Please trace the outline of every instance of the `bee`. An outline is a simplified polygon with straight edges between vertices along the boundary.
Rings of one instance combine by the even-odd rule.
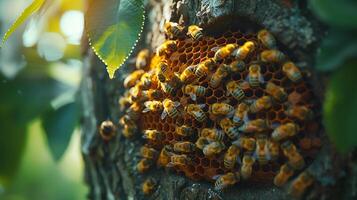
[[[146,71],[139,69],[141,70],[136,70],[133,72],[128,76],[124,79],[124,87],[127,88],[133,87],[140,79],[141,77],[145,72]]]
[[[297,66],[292,62],[288,62],[284,63],[284,64],[282,68],[282,70],[285,74],[291,81],[296,82],[300,81],[302,78],[302,76],[301,72]]]
[[[177,126],[175,129],[176,134],[186,137],[191,136],[191,135],[195,134],[195,129],[194,129],[191,127],[184,125],[182,126]]]
[[[240,169],[240,172],[243,179],[246,180],[250,178],[252,173],[252,167],[255,161],[253,157],[248,153],[244,154],[244,155],[242,159],[242,165]]]
[[[108,141],[114,137],[116,133],[116,127],[113,122],[109,120],[106,120],[101,123],[99,128],[99,132],[103,140]]]
[[[118,104],[119,102],[120,111],[122,111],[128,107],[133,103],[130,97],[130,95],[129,91],[126,91],[124,95],[121,97],[119,99]]]
[[[200,137],[204,137],[211,140],[216,141],[218,141],[222,142],[224,138],[224,134],[222,130],[220,130],[213,128],[203,128],[199,134]]]
[[[255,150],[256,146],[256,141],[253,137],[241,136],[243,137],[238,137],[240,138],[232,143],[233,144],[243,149],[247,152],[253,152]]]
[[[239,101],[243,99],[245,96],[245,94],[243,90],[240,86],[236,81],[230,81],[226,84],[227,94],[228,96],[229,94],[233,96],[233,97]]]
[[[162,149],[159,155],[159,157],[157,161],[158,165],[163,166],[169,165],[167,164],[170,163],[171,159],[171,156],[174,154],[168,150],[170,150],[170,147],[167,145],[165,145]]]
[[[123,130],[122,131],[123,136],[129,139],[133,137],[137,129],[137,126],[135,125],[133,126],[129,125],[125,125]]]
[[[225,168],[229,169],[233,169],[239,157],[240,152],[240,148],[236,145],[232,144],[228,149],[224,156],[224,164]]]
[[[288,190],[288,193],[294,197],[299,197],[304,193],[307,188],[313,184],[314,180],[313,176],[308,172],[305,170],[294,180],[293,181]]]
[[[225,147],[224,143],[216,141],[210,143],[205,146],[204,146],[203,150],[203,154],[208,157],[210,157],[216,154],[218,154],[224,150],[225,148]]]
[[[220,65],[216,71],[212,76],[209,83],[211,87],[216,88],[218,87],[224,78],[228,76],[228,74],[229,70],[228,65],[222,64],[224,65]]]
[[[286,100],[288,96],[287,94],[282,87],[278,86],[275,84],[271,82],[268,82],[266,86],[266,90],[265,91],[275,99],[281,102],[285,101]]]
[[[192,143],[188,141],[185,141],[181,142],[176,142],[173,147],[174,151],[180,153],[189,153],[195,151],[195,144]]]
[[[186,83],[193,79],[196,75],[195,76],[196,66],[188,66],[180,75],[179,77],[181,81],[181,82]]]
[[[251,87],[259,87],[260,85],[260,83],[264,83],[264,81],[263,77],[261,73],[261,69],[260,65],[256,64],[253,64],[249,66],[249,71],[247,79]]]
[[[207,117],[203,110],[202,110],[205,106],[205,104],[199,104],[201,105],[193,104],[189,104],[185,107],[185,111],[194,118],[198,121],[200,122],[204,122],[207,118]]]
[[[250,53],[254,51],[255,50],[255,46],[254,42],[250,41],[248,41],[244,43],[243,46],[242,46],[235,50],[232,54],[234,56],[238,59],[240,60],[244,60],[248,55]]]
[[[239,131],[247,133],[250,133],[261,132],[265,131],[269,129],[268,121],[263,119],[257,119],[249,121],[248,122],[244,124],[240,127],[239,126]]]
[[[297,150],[296,146],[291,142],[289,141],[287,141],[282,144],[281,143],[281,147],[285,156],[288,158],[288,162],[293,168],[298,170],[302,169],[305,165],[305,162],[302,156]]]
[[[203,150],[203,148],[211,142],[210,140],[205,137],[199,137],[196,142],[195,144],[197,148]]]
[[[143,138],[146,139],[152,140],[155,141],[160,141],[162,138],[162,133],[156,130],[145,130],[144,133]]]
[[[241,126],[244,122],[248,120],[247,117],[248,119],[247,115],[248,117],[249,106],[245,103],[240,103],[237,107],[236,109],[233,117],[233,121],[236,125]]]
[[[238,137],[239,135],[238,127],[234,125],[234,124],[229,118],[225,118],[223,119],[219,122],[219,123],[221,127],[227,135],[229,138],[234,139]]]
[[[264,135],[259,135],[256,140],[256,148],[255,153],[257,157],[257,159],[260,165],[264,165],[267,164],[269,159],[270,159],[270,155],[268,147],[267,137]]]
[[[263,110],[269,109],[272,105],[272,100],[270,96],[264,96],[262,97],[261,97],[257,99],[250,105],[249,110],[251,113],[255,113],[259,112]]]
[[[157,48],[156,53],[157,55],[161,57],[165,56],[169,56],[172,53],[177,50],[177,42],[172,40],[168,40],[162,44]]]
[[[217,50],[214,56],[214,60],[217,62],[218,61],[220,61],[230,56],[233,52],[235,50],[239,47],[238,46],[237,44],[228,44],[222,47]]]
[[[195,71],[195,75],[199,77],[207,76],[210,72],[211,71],[215,68],[216,64],[216,63],[213,59],[209,58],[210,59],[207,59],[198,64]]]
[[[166,61],[160,61],[157,67],[156,68],[156,74],[158,78],[158,80],[162,83],[166,81],[166,79],[170,79],[172,77],[173,73],[168,65]]]
[[[268,147],[268,149],[270,153],[271,160],[277,160],[278,156],[279,158],[280,150],[280,146],[278,142],[271,140],[269,140]]]
[[[123,126],[128,125],[133,126],[135,125],[135,121],[131,119],[128,115],[127,116],[126,114],[122,116],[119,121],[119,124]]]
[[[142,190],[145,195],[148,195],[152,193],[156,187],[157,185],[157,181],[153,178],[150,178],[146,179],[144,183],[142,185]]]
[[[274,63],[278,63],[283,62],[286,58],[286,57],[281,51],[274,49],[270,49],[272,50],[263,50],[265,51],[261,52],[260,57],[263,62]]]
[[[170,163],[168,163],[167,167],[180,166],[185,166],[191,163],[191,159],[186,155],[182,154],[183,155],[173,154],[171,157]]]
[[[239,182],[240,180],[240,176],[239,172],[232,173],[234,172],[229,172],[223,175],[220,175],[213,178],[216,178],[215,186],[215,190],[220,191]]]
[[[169,99],[164,99],[163,101],[163,105],[164,109],[161,115],[161,119],[164,119],[167,115],[172,118],[177,118],[175,117],[179,116],[179,112],[176,108],[180,106],[180,104],[179,102],[175,102]]]
[[[172,95],[174,95],[174,93],[175,93],[177,89],[181,87],[182,83],[178,76],[175,75],[169,79],[170,80],[164,83],[161,83],[162,88],[165,93]]]
[[[196,101],[198,95],[199,96],[203,96],[206,92],[207,89],[205,87],[196,85],[189,84],[183,87],[183,93],[186,94],[190,95],[191,99],[195,101]]]
[[[140,116],[140,114],[142,111],[142,107],[138,102],[134,102],[126,111],[126,113],[130,118],[134,120],[138,120]]]
[[[289,179],[294,173],[294,169],[288,164],[286,163],[280,167],[280,169],[278,173],[274,178],[274,184],[279,187],[283,186]]]
[[[279,126],[272,132],[271,137],[274,141],[279,141],[284,139],[288,137],[291,137],[295,135],[299,132],[299,126],[297,124],[293,123],[290,122]]]
[[[162,96],[162,92],[158,90],[153,89],[145,90],[141,90],[141,88],[136,86],[132,88],[131,87],[130,92],[132,95],[131,97],[132,101],[141,102],[146,101],[150,99],[158,99]]]
[[[143,173],[147,171],[153,164],[153,161],[150,159],[145,158],[141,159],[137,165],[136,166],[136,167],[138,171],[138,172]]]
[[[182,34],[184,27],[180,26],[178,23],[172,22],[166,22],[164,25],[164,31],[166,35],[170,38],[178,37]]]
[[[188,30],[187,35],[188,35],[194,39],[195,40],[200,40],[203,36],[202,29],[203,31],[203,29],[195,25],[192,25],[188,27]]]
[[[148,101],[144,102],[144,106],[147,107],[141,112],[146,113],[151,111],[154,112],[161,112],[163,109],[163,105],[161,101],[154,100],[152,101]]]
[[[313,117],[313,113],[310,109],[305,106],[295,106],[288,108],[288,110],[286,112],[287,115],[291,117],[294,117],[298,119],[303,121],[307,120],[311,120]]]
[[[150,72],[151,73],[147,73],[143,74],[140,80],[140,81],[142,84],[143,89],[147,89],[146,90],[150,89],[150,87],[155,87],[153,86],[157,85],[157,79],[154,79],[154,73]]]
[[[144,49],[140,51],[137,56],[136,60],[136,64],[135,64],[137,69],[141,69],[145,68],[148,64],[148,60],[150,55],[150,51],[148,49]]]
[[[234,113],[234,107],[226,103],[215,103],[211,105],[209,109],[209,112],[214,115],[215,115],[232,116]]]
[[[148,159],[154,159],[156,158],[158,154],[157,150],[156,150],[153,148],[148,147],[144,146],[142,146],[140,150],[141,156]]]
[[[259,31],[257,37],[260,42],[267,48],[272,49],[276,48],[276,41],[274,37],[268,30],[264,29]]]
[[[233,73],[240,72],[244,71],[245,69],[245,65],[244,61],[240,60],[237,60],[233,61],[233,62],[229,64],[229,71]]]

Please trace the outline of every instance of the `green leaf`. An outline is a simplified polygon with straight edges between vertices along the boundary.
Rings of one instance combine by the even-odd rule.
[[[332,26],[338,27],[344,29],[357,29],[357,1],[353,0],[338,0],[340,1],[332,0],[310,0],[310,5],[315,14],[323,21],[328,24]]]
[[[335,72],[331,78],[330,82],[327,89],[326,98],[324,104],[324,122],[327,129],[327,132],[330,138],[335,144],[338,149],[342,152],[346,152],[357,146],[357,128],[356,124],[357,114],[357,61],[355,60],[354,62],[350,62],[340,67],[338,71]]]
[[[52,154],[55,160],[59,160],[62,156],[67,148],[70,141],[71,136],[79,120],[79,107],[77,102],[73,101],[61,106],[58,109],[52,108],[45,113],[42,118],[42,125],[44,129],[47,136],[48,143]]]
[[[34,0],[22,13],[15,21],[10,27],[6,33],[5,34],[2,40],[2,44],[0,45],[0,49],[1,48],[10,36],[19,26],[23,24],[26,19],[39,10],[45,1],[46,0]]]
[[[325,38],[322,42],[320,49],[316,57],[316,69],[323,71],[328,71],[335,70],[337,67],[342,65],[347,60],[357,55],[357,38],[353,35],[345,32],[331,31]]]
[[[120,68],[132,51],[136,44],[141,34],[145,18],[144,13],[143,0],[93,0],[89,2],[89,8],[86,14],[86,28],[91,46],[96,54],[105,64],[110,78],[113,78],[116,70]]]

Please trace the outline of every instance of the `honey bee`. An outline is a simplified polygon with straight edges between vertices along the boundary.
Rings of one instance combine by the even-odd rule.
[[[146,147],[148,146],[143,146],[142,148],[141,146],[140,152],[142,157],[149,159],[154,159],[156,158],[158,154],[157,150],[153,149],[155,148]]]
[[[240,148],[236,145],[232,144],[228,149],[224,156],[224,164],[225,168],[229,169],[233,169],[236,163],[240,153]]]
[[[216,63],[213,59],[209,58],[198,64],[195,71],[195,75],[199,77],[207,76],[211,70],[212,71],[215,68],[216,64]]]
[[[148,60],[150,55],[150,51],[148,49],[144,49],[140,51],[137,56],[136,61],[136,67],[137,69],[141,69],[145,68],[148,64]]]
[[[160,153],[159,157],[157,161],[158,165],[162,166],[166,166],[171,160],[171,156],[174,154],[168,150],[171,148],[167,145],[165,145],[162,149]]]
[[[298,119],[303,121],[307,120],[311,120],[313,117],[313,113],[310,109],[305,106],[295,106],[288,108],[288,110],[286,112],[287,115],[291,117],[294,117]]]
[[[179,78],[180,77],[181,82],[186,83],[193,79],[196,75],[195,76],[196,66],[191,65],[193,66],[189,66],[180,74]]]
[[[205,87],[196,85],[189,84],[183,87],[183,93],[186,94],[190,95],[191,99],[195,101],[196,101],[198,95],[199,96],[203,96],[206,92],[207,89]]]
[[[292,143],[289,141],[287,141],[282,144],[281,143],[281,147],[285,156],[288,158],[288,162],[293,168],[298,170],[302,169],[305,165],[305,162],[303,158],[299,152],[297,150],[296,146]]]
[[[128,115],[124,115],[120,118],[119,123],[119,124],[123,126],[128,125],[135,125],[135,121],[131,119]]]
[[[245,94],[243,90],[240,86],[236,81],[229,81],[226,85],[227,92],[228,96],[229,94],[233,96],[233,97],[239,101],[243,99],[245,96]]]
[[[140,80],[140,81],[142,84],[143,89],[147,89],[146,90],[150,89],[150,87],[154,87],[157,83],[157,81],[158,80],[154,79],[154,75],[151,71],[151,73],[147,73],[143,74]]]
[[[148,195],[152,193],[157,185],[157,181],[156,180],[152,178],[148,178],[142,185],[142,190],[145,195]]]
[[[185,141],[183,142],[176,142],[174,145],[174,151],[180,153],[190,153],[196,150],[196,145],[191,142]]]
[[[242,46],[235,50],[232,54],[234,56],[238,59],[240,60],[244,60],[248,55],[250,53],[254,51],[255,50],[255,46],[254,42],[250,41],[248,41],[244,43],[243,46]]]
[[[242,165],[240,171],[241,175],[244,180],[246,180],[250,178],[252,173],[252,167],[255,161],[253,157],[248,153],[244,154],[244,155],[242,159]]]
[[[123,130],[122,131],[123,136],[129,139],[133,137],[137,129],[137,126],[135,125],[133,126],[129,125],[125,125]]]
[[[195,40],[200,40],[203,36],[202,29],[203,31],[203,29],[195,25],[192,25],[188,27],[188,30],[187,35],[188,35],[194,39]]]
[[[285,101],[286,100],[288,96],[287,94],[282,87],[278,86],[271,82],[268,82],[266,86],[266,92],[270,95],[275,99],[281,102]]]
[[[191,136],[191,135],[195,134],[195,129],[194,129],[191,127],[184,125],[182,126],[177,126],[175,129],[176,134],[186,137]]]
[[[128,76],[124,79],[124,87],[127,88],[133,87],[140,79],[141,77],[145,72],[146,71],[139,69],[141,70],[136,70],[133,72]]]
[[[129,91],[126,91],[124,95],[121,97],[119,99],[118,104],[119,102],[120,111],[123,111],[133,103],[130,97],[130,95]]]
[[[130,118],[134,120],[138,120],[140,116],[141,110],[142,112],[142,107],[138,102],[134,102],[126,111],[126,113]]]
[[[203,150],[203,154],[208,157],[210,157],[216,154],[218,154],[224,150],[225,148],[225,147],[224,143],[216,141],[210,143],[205,146],[204,146]]]
[[[185,111],[194,118],[198,121],[200,122],[204,122],[207,118],[207,117],[203,110],[202,110],[205,106],[205,104],[199,104],[201,105],[193,104],[189,104],[185,107]]]
[[[247,117],[248,119],[247,115],[248,117],[249,106],[245,103],[240,103],[237,107],[236,109],[233,117],[233,121],[236,125],[241,126],[244,122],[248,120]]]
[[[153,164],[153,161],[149,159],[145,158],[144,158],[142,159],[141,159],[137,165],[136,166],[136,167],[138,171],[138,172],[143,173],[147,171]]]
[[[226,103],[215,103],[211,105],[209,109],[209,112],[214,115],[215,115],[232,116],[234,113],[234,107]]]
[[[240,72],[244,71],[245,69],[245,65],[244,61],[240,60],[236,60],[234,61],[231,63],[230,63],[229,67],[229,71],[233,73]]]
[[[270,159],[270,155],[268,147],[267,137],[264,135],[259,135],[256,140],[256,148],[255,153],[257,157],[257,159],[260,165],[264,165],[267,164],[269,159]]]
[[[151,111],[154,112],[161,112],[163,110],[163,106],[162,102],[155,100],[151,101],[148,101],[144,102],[144,106],[147,107],[141,112],[146,113]]]
[[[164,83],[161,83],[162,88],[165,93],[172,95],[174,95],[174,94],[178,88],[180,88],[182,83],[181,82],[178,76],[174,75],[174,76],[170,78],[170,80]]]
[[[225,119],[222,119],[219,123],[221,127],[222,128],[229,138],[234,139],[238,137],[239,135],[239,131],[237,126],[235,126],[233,122],[228,118],[223,118]]]
[[[174,154],[171,156],[171,160],[169,164],[168,162],[168,167],[179,166],[185,166],[191,163],[191,159],[186,155],[182,154],[183,155]]]
[[[268,147],[268,149],[270,153],[271,160],[277,160],[278,156],[279,158],[280,150],[280,146],[278,142],[271,140],[269,140]]]
[[[158,80],[162,83],[166,81],[166,79],[170,79],[171,78],[173,73],[170,69],[166,61],[161,61],[156,68],[156,74],[158,78]]]
[[[199,137],[196,142],[195,144],[197,148],[203,150],[203,148],[211,142],[210,140],[205,137]]]
[[[282,70],[285,74],[291,81],[296,82],[300,81],[302,79],[302,75],[298,67],[292,62],[288,62],[284,63],[284,64],[282,68]]]
[[[144,133],[143,138],[146,139],[152,140],[155,141],[160,141],[162,138],[162,133],[156,130],[145,130]]]
[[[276,41],[274,37],[270,32],[265,29],[259,31],[257,37],[260,42],[267,48],[272,49],[276,48]]]
[[[200,137],[204,137],[208,139],[216,141],[220,141],[222,142],[224,138],[224,133],[220,130],[213,128],[203,128],[199,134]]]
[[[265,131],[269,129],[268,121],[263,119],[257,119],[249,121],[248,122],[244,124],[240,127],[239,126],[239,131],[247,133],[250,133],[261,132]]]
[[[313,184],[314,180],[313,176],[307,171],[305,170],[294,180],[293,181],[288,190],[288,193],[294,197],[299,197],[304,193],[307,188]]]
[[[256,146],[256,141],[253,137],[241,136],[243,137],[238,137],[240,138],[232,143],[233,144],[243,149],[247,152],[253,152],[255,150]]]
[[[219,66],[215,73],[212,76],[209,83],[211,87],[216,88],[219,86],[222,81],[228,74],[229,70],[228,65],[222,64],[224,65]]]
[[[249,71],[248,76],[247,78],[249,83],[251,87],[259,87],[260,85],[260,83],[264,83],[264,81],[263,77],[261,73],[261,69],[260,65],[256,64],[253,64],[249,66]]]
[[[102,140],[108,141],[114,137],[116,133],[116,127],[113,122],[109,120],[106,120],[102,122],[99,128],[99,132],[101,136],[104,139]]]
[[[281,51],[274,49],[270,49],[272,50],[263,50],[265,51],[261,52],[260,57],[263,62],[275,63],[279,63],[284,61],[286,58],[286,57]]]
[[[295,135],[299,132],[299,126],[294,123],[287,123],[279,126],[272,132],[271,137],[274,141],[279,141],[288,137],[291,137]]]
[[[259,112],[263,110],[269,109],[272,105],[272,100],[270,96],[264,96],[262,97],[261,97],[257,99],[250,105],[249,110],[251,113],[255,113]]]
[[[177,50],[177,42],[172,40],[168,40],[165,42],[157,48],[156,54],[161,57],[165,56],[169,56],[172,53]]]
[[[230,56],[233,52],[235,50],[239,47],[238,46],[237,44],[228,44],[222,47],[217,50],[214,56],[214,60],[217,62],[218,61],[220,61]]]
[[[179,102],[175,102],[169,99],[164,99],[163,101],[163,105],[164,109],[161,116],[161,119],[164,119],[167,115],[172,118],[177,118],[175,117],[179,116],[179,112],[176,108],[180,106],[180,104]]]
[[[231,173],[233,172],[228,172],[227,174],[216,176],[218,177],[213,177],[216,178],[215,186],[215,190],[220,191],[239,182],[240,180],[240,176],[239,172]]]
[[[283,165],[282,165],[278,173],[274,178],[274,184],[279,187],[283,186],[294,173],[294,169],[288,164],[287,163]]]
[[[178,23],[172,22],[166,22],[164,25],[164,31],[166,35],[170,38],[178,37],[182,34],[184,27],[180,26]]]
[[[146,90],[142,90],[136,86],[132,88],[131,87],[130,91],[132,95],[131,98],[133,101],[140,102],[146,101],[150,99],[158,99],[162,96],[162,92],[159,90],[152,89]]]

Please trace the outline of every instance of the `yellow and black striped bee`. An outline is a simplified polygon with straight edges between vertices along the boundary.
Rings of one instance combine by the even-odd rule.
[[[235,165],[236,164],[239,157],[240,152],[241,152],[239,147],[237,145],[233,144],[228,148],[228,149],[224,156],[224,164],[225,168],[229,169],[233,169]]]
[[[289,179],[294,174],[294,170],[290,165],[286,163],[280,167],[280,169],[278,173],[274,178],[274,184],[279,187],[283,186]]]
[[[164,109],[161,116],[161,119],[164,119],[167,115],[172,118],[175,118],[179,116],[179,112],[176,108],[180,106],[180,104],[179,102],[175,102],[169,99],[164,99],[163,101],[163,105]]]
[[[183,126],[177,126],[175,129],[176,134],[186,137],[190,136],[196,133],[195,129],[186,125],[181,125]]]
[[[228,44],[224,46],[220,48],[219,47],[214,56],[214,60],[217,62],[218,61],[220,61],[230,56],[231,56],[231,55],[234,51],[235,50],[239,47],[238,46],[237,44]]]
[[[274,37],[268,30],[264,29],[259,31],[257,37],[260,42],[266,47],[270,49],[272,49],[276,48],[276,41]]]
[[[189,95],[190,95],[191,99],[195,101],[196,101],[197,97],[200,96],[204,96],[206,92],[207,89],[205,87],[197,85],[187,84],[189,85],[184,86],[183,89],[183,93]]]
[[[245,96],[245,94],[243,90],[240,86],[236,81],[230,81],[226,84],[227,94],[233,95],[232,96],[239,101],[243,99]]]
[[[148,195],[152,193],[155,189],[157,185],[157,181],[153,178],[148,178],[142,185],[142,190],[145,195]]]
[[[203,36],[202,30],[204,30],[196,25],[190,25],[188,28],[188,30],[187,35],[188,35],[194,39],[195,40],[201,40],[201,39]]]
[[[223,175],[219,175],[213,178],[216,179],[215,186],[215,190],[220,191],[239,182],[240,180],[240,173],[238,172],[232,173],[234,172],[228,172],[228,173]]]
[[[278,86],[275,84],[271,82],[268,82],[266,86],[266,92],[270,95],[275,99],[281,102],[285,101],[286,100],[288,96],[287,94],[282,87]]]
[[[283,62],[286,58],[286,56],[281,51],[274,49],[270,49],[272,50],[266,50],[262,51],[260,55],[261,61],[268,63],[279,63]]]
[[[282,70],[285,74],[291,81],[296,82],[300,81],[302,79],[302,75],[298,67],[292,62],[288,62],[284,63],[284,64],[282,68]]]
[[[164,31],[166,35],[170,38],[176,38],[178,37],[183,33],[184,27],[180,26],[178,23],[172,22],[165,22],[164,27]]]
[[[182,142],[178,142],[174,143],[173,148],[175,152],[182,153],[189,153],[195,151],[196,147],[195,144],[192,143],[188,141],[180,141]]]
[[[260,65],[256,64],[253,64],[249,66],[249,71],[248,76],[247,78],[249,83],[251,87],[259,87],[260,85],[260,83],[264,83],[264,79],[261,73],[261,69]]]
[[[204,122],[207,118],[207,117],[203,110],[202,110],[205,106],[205,104],[199,104],[201,105],[193,104],[189,104],[185,107],[185,111],[194,118],[198,121],[200,122]]]

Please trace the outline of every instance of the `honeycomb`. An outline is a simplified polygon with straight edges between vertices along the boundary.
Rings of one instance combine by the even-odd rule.
[[[199,41],[186,37],[176,38],[177,49],[169,55],[164,58],[154,55],[145,71],[154,74],[152,80],[158,83],[155,71],[160,60],[165,60],[171,70],[177,74],[181,74],[187,67],[197,65],[210,58],[214,58],[216,49],[232,43],[242,46],[247,41],[253,41],[256,47],[243,61],[247,65],[243,71],[228,74],[217,88],[211,87],[209,83],[214,71],[194,81],[196,85],[205,87],[207,92],[202,96],[197,96],[195,102],[190,96],[183,93],[181,86],[173,93],[165,93],[160,84],[151,84],[150,88],[145,88],[145,90],[151,89],[161,91],[163,95],[155,99],[159,101],[169,99],[180,104],[177,108],[180,114],[177,118],[166,116],[163,120],[161,116],[162,112],[141,112],[139,116],[135,121],[138,126],[138,134],[141,136],[145,130],[155,130],[161,133],[161,139],[153,140],[145,140],[145,146],[153,148],[159,153],[164,146],[170,146],[181,141],[191,141],[194,145],[198,138],[198,133],[204,128],[214,128],[221,130],[219,123],[215,117],[210,113],[209,109],[212,104],[220,102],[225,102],[236,108],[240,102],[227,93],[225,85],[232,80],[243,83],[247,82],[248,70],[248,65],[259,62],[264,82],[258,87],[252,87],[248,86],[243,88],[246,102],[251,102],[268,94],[265,89],[266,82],[271,82],[283,88],[288,95],[287,101],[283,102],[275,101],[271,108],[254,113],[248,113],[249,120],[266,119],[273,125],[293,122],[299,126],[298,134],[285,140],[289,140],[297,147],[298,151],[303,157],[307,166],[311,163],[321,144],[319,131],[320,123],[319,108],[305,72],[302,72],[303,80],[296,83],[289,80],[282,70],[282,63],[260,63],[260,53],[267,49],[257,38],[257,34],[245,34],[241,32],[229,31],[219,36],[210,36],[204,35]],[[227,169],[224,165],[224,154],[233,141],[227,137],[223,140],[226,148],[218,154],[208,157],[204,155],[201,149],[197,148],[192,153],[184,153],[190,160],[186,165],[164,166],[173,169],[178,173],[186,176],[194,180],[201,180],[214,181],[214,177],[231,172],[239,171],[241,163],[237,163],[233,169]],[[247,181],[258,182],[272,182],[279,169],[287,160],[280,147],[279,157],[275,161],[270,160],[265,164],[254,162],[251,178]],[[305,121],[301,121],[286,114],[287,108],[292,105],[305,106],[312,110],[314,114],[313,119]],[[208,118],[203,122],[199,122],[190,115],[186,113],[184,109],[189,104],[204,104],[203,110]],[[188,136],[178,135],[175,131],[176,127],[184,125],[193,128],[195,134]],[[235,58],[229,57],[217,63],[217,65],[230,64]],[[125,96],[131,104],[136,103],[134,98],[130,98],[130,92]],[[139,76],[136,85],[129,90],[142,84]],[[239,161],[244,156],[243,149],[239,156]],[[273,129],[267,133],[269,139]],[[145,107],[141,101],[141,111]],[[241,136],[249,134],[241,132]],[[255,133],[248,136],[256,137]],[[182,153],[172,152],[174,154],[184,154]],[[153,100],[150,96],[148,100]]]

